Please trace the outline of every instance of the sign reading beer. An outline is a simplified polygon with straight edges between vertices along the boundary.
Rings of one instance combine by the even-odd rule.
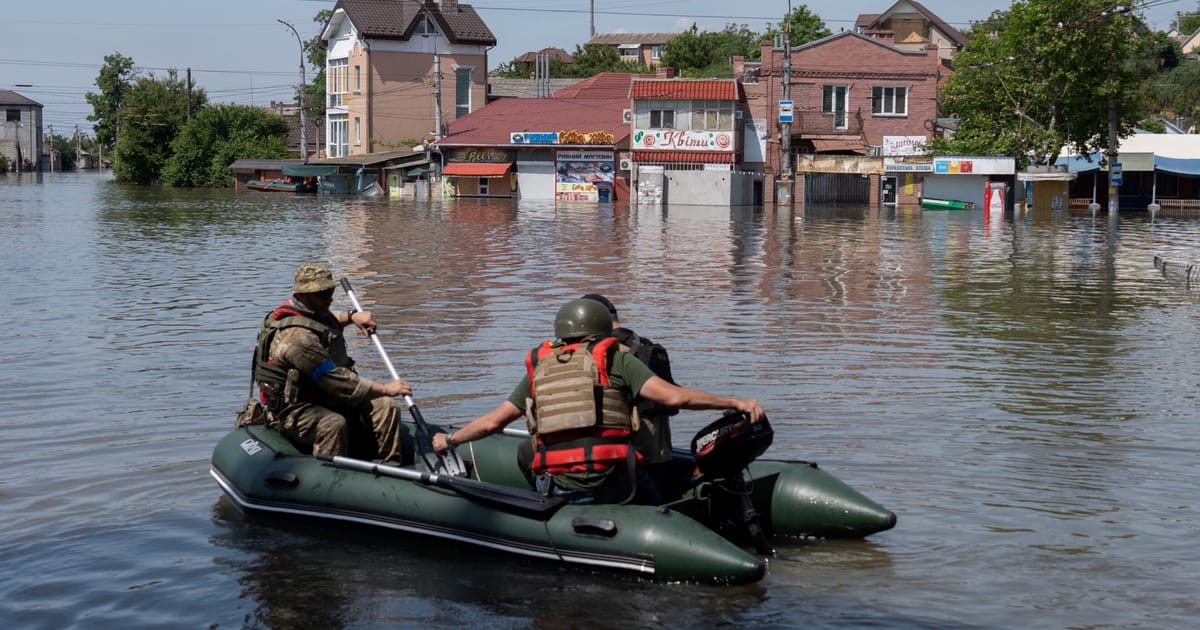
[[[733,131],[715,131],[667,130],[660,129],[648,130],[637,129],[634,133],[631,148],[637,150],[711,151],[734,151],[735,147]]]

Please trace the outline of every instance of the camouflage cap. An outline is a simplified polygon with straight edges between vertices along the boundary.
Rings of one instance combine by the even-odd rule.
[[[295,272],[292,293],[297,294],[316,293],[337,287],[337,283],[333,278],[331,267],[321,263],[310,263],[299,266]]]

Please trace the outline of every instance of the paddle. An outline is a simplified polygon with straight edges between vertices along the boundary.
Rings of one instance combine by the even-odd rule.
[[[419,431],[423,437],[419,442],[418,450],[430,471],[440,471],[453,476],[467,476],[466,466],[459,455],[452,449],[447,451],[445,456],[433,450],[432,445],[433,433],[410,395],[405,395],[403,399],[413,417]],[[370,330],[368,334],[393,379],[399,381],[399,376],[383,346],[376,332]],[[363,310],[348,280],[342,277],[340,284],[352,303],[356,312]]]
[[[341,456],[317,455],[316,457],[338,467],[408,480],[452,490],[463,497],[511,512],[545,519],[550,517],[566,501],[561,497],[546,497],[539,493],[471,479],[418,471]]]

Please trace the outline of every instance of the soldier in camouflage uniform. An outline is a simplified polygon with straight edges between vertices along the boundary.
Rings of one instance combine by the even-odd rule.
[[[330,311],[336,284],[329,266],[322,264],[305,264],[296,269],[291,297],[283,302],[264,319],[256,347],[255,374],[263,402],[271,411],[269,424],[300,447],[311,447],[313,454],[354,456],[369,459],[402,461],[405,450],[401,445],[400,409],[392,397],[412,394],[412,387],[404,380],[378,383],[357,375],[347,351],[342,329],[353,323],[365,332],[374,332],[375,318],[369,311]]]

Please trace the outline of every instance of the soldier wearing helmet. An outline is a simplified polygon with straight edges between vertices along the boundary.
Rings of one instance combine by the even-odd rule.
[[[532,449],[520,449],[533,460],[518,463],[534,472],[538,489],[576,503],[657,503],[660,497],[636,464],[640,458],[631,442],[638,426],[633,405],[644,399],[669,407],[693,409],[735,409],[747,413],[756,422],[766,415],[757,401],[723,396],[677,386],[655,375],[645,364],[623,349],[612,335],[613,321],[608,309],[596,300],[579,298],[566,303],[558,310],[554,324],[557,341],[546,341],[526,354],[526,374],[503,403],[455,432],[433,436],[434,448],[440,451],[495,433],[524,415],[530,432]]]
[[[312,263],[302,265],[295,271],[291,297],[280,304],[263,320],[255,350],[254,377],[259,386],[261,400],[270,410],[268,424],[300,447],[311,448],[314,455],[350,455],[362,458],[403,461],[399,409],[392,397],[412,394],[411,386],[402,379],[379,384],[358,375],[347,352],[343,331],[346,326],[356,325],[364,332],[373,332],[375,325],[374,315],[368,311],[330,311],[336,282],[328,265]]]

